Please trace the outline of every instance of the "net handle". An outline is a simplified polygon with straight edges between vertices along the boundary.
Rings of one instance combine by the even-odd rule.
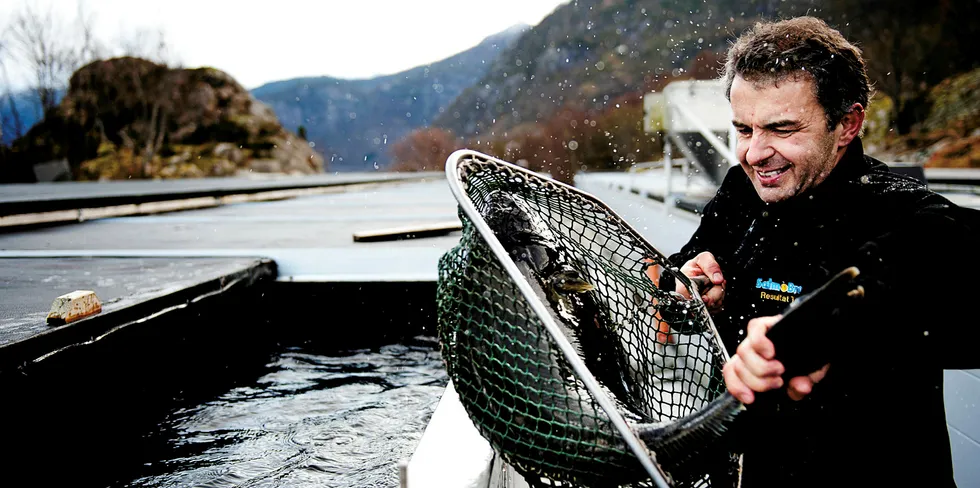
[[[611,400],[601,389],[597,381],[560,330],[548,311],[538,298],[529,284],[473,204],[462,185],[458,171],[458,164],[461,159],[468,156],[490,159],[534,178],[542,178],[537,174],[513,164],[505,162],[475,151],[462,149],[453,152],[446,161],[446,176],[451,190],[463,211],[477,229],[513,281],[518,287],[530,306],[561,351],[571,367],[581,380],[596,401],[605,412],[626,443],[659,488],[670,488],[666,475],[628,425]],[[582,193],[580,190],[564,185],[570,189]]]

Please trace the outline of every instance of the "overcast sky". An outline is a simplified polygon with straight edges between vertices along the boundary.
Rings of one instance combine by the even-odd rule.
[[[84,0],[83,4],[104,43],[118,45],[120,38],[138,31],[150,32],[161,31],[172,52],[169,57],[187,67],[212,66],[229,73],[249,90],[270,81],[306,76],[330,76],[346,78],[363,78],[393,73],[442,59],[476,45],[484,38],[518,23],[535,25],[567,0],[265,0]],[[44,7],[51,4],[55,16],[70,22],[75,16],[79,0],[0,0],[0,29],[8,24],[11,14],[27,2]],[[15,84],[24,84],[24,75],[12,69]]]

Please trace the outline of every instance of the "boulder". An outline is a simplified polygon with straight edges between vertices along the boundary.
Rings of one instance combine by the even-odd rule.
[[[228,74],[214,68],[176,69],[134,57],[122,57],[92,62],[72,74],[68,89],[61,103],[23,137],[15,141],[0,172],[15,166],[67,158],[75,179],[165,178],[233,175],[245,168],[255,172],[260,169],[293,174],[315,174],[325,171],[323,157],[295,135],[282,127],[272,109],[257,100]],[[278,164],[249,164],[253,159],[274,161]]]

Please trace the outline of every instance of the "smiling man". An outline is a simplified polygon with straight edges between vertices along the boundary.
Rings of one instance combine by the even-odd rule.
[[[698,230],[671,262],[692,278],[707,276],[711,283],[702,293],[732,358],[723,371],[728,390],[749,406],[735,440],[744,457],[742,486],[954,486],[943,398],[943,368],[979,368],[976,319],[964,321],[956,298],[936,293],[950,284],[980,275],[976,251],[980,246],[980,212],[959,207],[912,179],[892,173],[884,163],[864,155],[860,135],[872,90],[861,51],[820,19],[803,17],[777,22],[761,23],[744,33],[730,48],[725,73],[736,131],[739,167],[733,167],[705,210]],[[790,302],[816,289],[831,276],[850,266],[858,266],[865,295],[862,306],[820,327],[829,364],[805,376],[785,378],[774,347],[765,334]],[[780,389],[768,402],[757,402],[757,393]]]
[[[750,81],[736,74],[731,83],[730,96],[734,114],[733,124],[739,135],[737,154],[742,167],[762,200],[768,203],[780,202],[815,187],[825,180],[861,127],[864,119],[864,110],[861,103],[854,103],[836,126],[828,130],[823,110],[814,94],[813,83],[802,75],[777,82]]]

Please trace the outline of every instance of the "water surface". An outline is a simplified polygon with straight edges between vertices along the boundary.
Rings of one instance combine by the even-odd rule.
[[[160,446],[145,463],[138,478],[115,485],[129,487],[353,487],[398,485],[397,460],[411,456],[448,381],[436,345],[424,342],[419,345],[389,345],[378,348],[326,353],[301,346],[282,348],[252,383],[235,387],[211,400],[174,410],[150,436],[159,438],[147,444]]]

